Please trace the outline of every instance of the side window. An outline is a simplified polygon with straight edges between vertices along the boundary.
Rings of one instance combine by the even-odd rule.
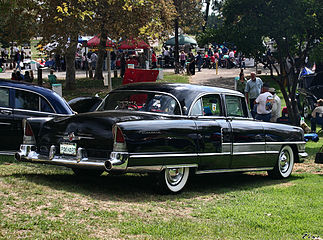
[[[191,115],[198,116],[221,116],[222,114],[220,96],[218,95],[213,94],[211,95],[207,95],[200,98],[194,105],[191,112]]]
[[[227,114],[228,116],[237,117],[248,117],[248,113],[245,102],[244,98],[236,96],[227,95],[225,98],[226,106],[227,110]]]
[[[202,97],[203,111],[203,115],[206,116],[221,116],[222,114],[220,96],[218,95],[207,95]]]
[[[41,112],[55,113],[55,112],[50,105],[45,99],[41,97]]]
[[[9,89],[0,88],[0,107],[9,107]]]
[[[200,99],[197,101],[196,102],[192,108],[191,115],[194,116],[203,116],[202,105],[202,99]]]
[[[15,108],[18,109],[23,109],[35,111],[39,111],[39,96],[36,94],[29,92],[20,90],[16,90],[15,93]]]

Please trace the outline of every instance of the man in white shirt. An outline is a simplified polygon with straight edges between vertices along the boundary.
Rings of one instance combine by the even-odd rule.
[[[267,122],[269,122],[271,118],[272,107],[273,101],[273,95],[269,92],[268,91],[268,87],[263,87],[263,93],[262,93],[256,98],[255,102],[257,105],[257,113],[255,117],[255,119],[260,120]]]
[[[269,88],[269,90],[268,90],[273,96],[273,102],[271,116],[270,122],[277,122],[277,120],[281,115],[281,99],[277,96],[275,88]]]
[[[311,123],[311,130],[312,132],[316,132],[316,113],[323,114],[323,99],[319,99],[317,102],[317,107],[313,110],[312,114]]]

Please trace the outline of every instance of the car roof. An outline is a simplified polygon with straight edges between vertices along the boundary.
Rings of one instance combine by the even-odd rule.
[[[73,114],[73,112],[69,106],[63,98],[61,97],[55,92],[49,89],[42,87],[29,83],[22,82],[9,80],[0,79],[0,86],[2,86],[21,89],[30,91],[35,92],[45,97],[52,105],[55,109],[56,113],[61,114]]]
[[[127,90],[132,91],[137,90],[146,91],[150,91],[165,92],[174,95],[179,101],[183,107],[185,106],[189,109],[194,100],[199,96],[207,93],[222,94],[236,95],[241,97],[245,96],[243,94],[237,91],[232,90],[223,88],[207,86],[197,85],[192,84],[172,83],[156,83],[148,82],[150,83],[144,82],[146,83],[137,83],[125,85],[118,88],[111,92],[120,91],[125,91]]]

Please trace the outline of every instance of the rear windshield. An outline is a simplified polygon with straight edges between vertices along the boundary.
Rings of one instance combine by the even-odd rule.
[[[101,105],[97,111],[112,110],[120,110],[141,111],[159,113],[173,115],[180,115],[180,108],[176,100],[171,96],[165,94],[152,92],[122,91],[110,93]]]

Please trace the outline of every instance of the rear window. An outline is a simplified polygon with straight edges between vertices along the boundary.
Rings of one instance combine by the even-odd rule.
[[[0,88],[0,107],[9,107],[9,89]]]
[[[164,94],[160,93],[148,92],[126,91],[116,92],[110,93],[108,97],[106,98],[101,106],[98,110],[100,111],[109,110],[122,110],[139,111],[152,112],[173,115],[180,115],[180,108],[176,100],[171,96]]]

